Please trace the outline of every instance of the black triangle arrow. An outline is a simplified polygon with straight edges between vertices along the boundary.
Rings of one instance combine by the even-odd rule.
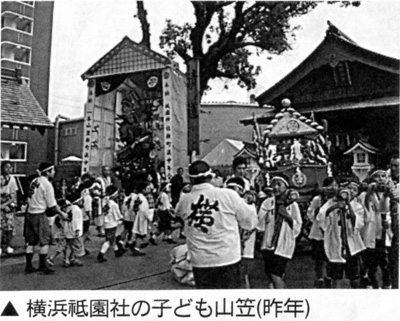
[[[19,315],[15,309],[10,300],[9,302],[6,306],[1,314],[1,316],[19,316]]]

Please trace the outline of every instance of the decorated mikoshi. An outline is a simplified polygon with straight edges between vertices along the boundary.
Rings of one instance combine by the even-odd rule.
[[[256,118],[253,114],[253,122],[254,130],[253,141],[256,145],[256,149],[259,166],[264,174],[264,181],[267,186],[271,176],[275,173],[282,172],[289,176],[291,180],[291,185],[300,189],[304,188],[309,190],[319,187],[325,177],[332,176],[329,160],[327,153],[326,127],[316,122],[312,113],[310,119],[298,112],[292,107],[289,99],[283,99],[282,104],[283,108],[279,111],[261,133],[260,127]]]

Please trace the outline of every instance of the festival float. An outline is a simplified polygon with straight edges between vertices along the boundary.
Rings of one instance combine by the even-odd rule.
[[[91,172],[100,173],[102,166],[107,165],[113,168],[116,175],[121,181],[123,187],[129,183],[143,181],[149,174],[155,177],[155,172],[158,165],[164,165],[166,178],[171,179],[178,167],[186,167],[189,161],[187,147],[186,79],[175,62],[126,37],[92,66],[82,75],[82,79],[88,81],[88,97],[85,106],[82,163],[82,173]]]
[[[313,114],[308,118],[298,112],[292,107],[289,99],[282,99],[282,108],[272,119],[262,132],[255,116],[253,115],[254,136],[253,140],[256,147],[257,160],[260,167],[260,172],[256,180],[258,190],[264,190],[270,187],[270,178],[279,173],[284,174],[289,178],[291,187],[295,188],[299,194],[298,203],[303,210],[306,207],[312,196],[313,191],[322,186],[322,183],[325,178],[332,175],[327,150],[326,127],[318,123],[314,120]]]

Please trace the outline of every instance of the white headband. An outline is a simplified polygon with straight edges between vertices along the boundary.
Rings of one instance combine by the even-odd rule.
[[[82,197],[79,198],[72,203],[73,204],[75,204],[82,200]]]
[[[236,183],[229,183],[225,186],[228,187],[237,187],[241,189],[242,191],[244,188],[242,186]]]
[[[289,183],[283,178],[279,176],[276,176],[272,178],[271,181],[271,182],[275,180],[279,180],[283,182],[287,187],[289,187]]]
[[[51,167],[45,168],[45,169],[41,171],[38,169],[37,170],[38,174],[41,175],[42,173],[47,171],[55,167],[54,166],[54,165],[49,166]]]
[[[112,198],[116,196],[117,196],[119,191],[117,190],[116,192],[109,196],[107,197]]]
[[[382,170],[377,170],[373,172],[370,176],[372,177],[377,174],[380,173],[384,173],[387,177],[387,175],[386,171]]]
[[[213,174],[210,168],[207,172],[201,173],[195,175],[189,174],[188,176],[192,178],[206,177],[208,176],[215,177],[215,176],[214,172]]]

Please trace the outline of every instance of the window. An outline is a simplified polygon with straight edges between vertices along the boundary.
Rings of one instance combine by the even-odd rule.
[[[357,155],[357,163],[362,164],[366,162],[366,154],[362,152],[360,153],[355,154]]]
[[[77,127],[70,127],[72,128],[68,128],[64,129],[64,136],[73,136],[77,135]]]
[[[22,162],[27,160],[27,143],[25,142],[11,141],[1,141],[1,160],[5,160],[18,161]]]
[[[1,56],[2,60],[3,58],[7,59],[14,60],[14,52],[12,47],[8,46],[2,45],[1,50]]]
[[[1,57],[2,59],[6,59],[26,64],[30,64],[31,52],[30,48],[20,46],[10,43],[2,43]]]
[[[8,12],[3,13],[1,23],[1,28],[5,28],[12,29],[26,33],[30,34],[31,35],[32,34],[32,30],[33,22],[32,18],[19,15],[14,12],[6,11]]]
[[[29,64],[30,62],[30,50],[26,48],[18,48],[18,46],[15,50],[14,55],[14,60],[20,62],[26,63]]]

